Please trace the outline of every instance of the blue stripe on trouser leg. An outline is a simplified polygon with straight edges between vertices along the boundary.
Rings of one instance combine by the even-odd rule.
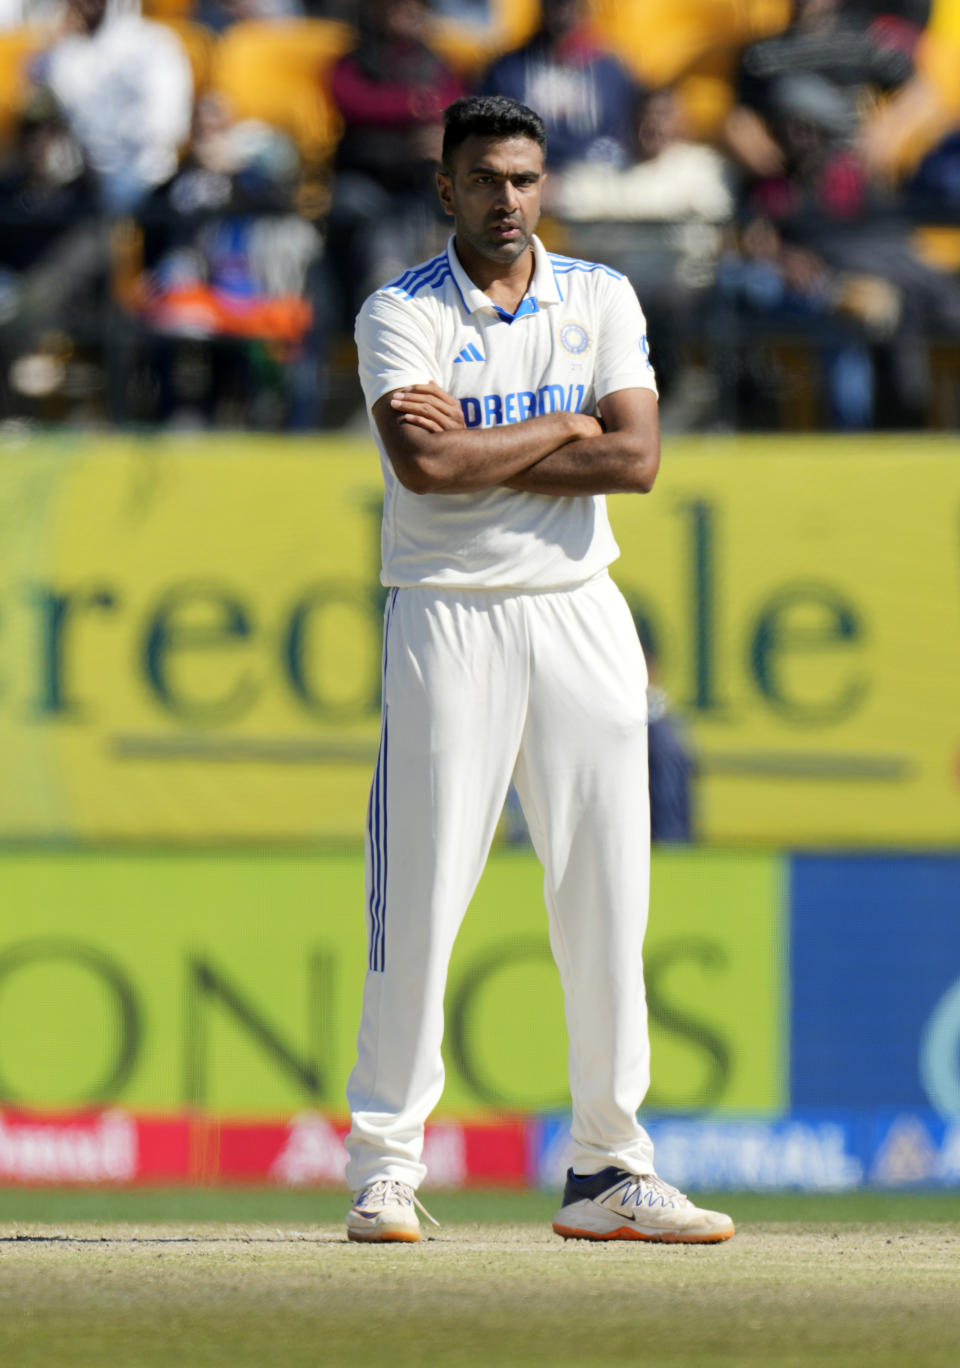
[[[464,593],[413,587],[399,592],[389,625],[389,663],[384,700],[389,705],[388,872],[383,910],[376,904],[387,941],[382,970],[365,973],[356,1063],[346,1090],[352,1118],[347,1179],[354,1191],[376,1178],[390,1177],[417,1184],[423,1178],[423,1125],[443,1090],[443,996],[450,954],[459,925],[479,880],[512,774],[526,707],[528,660],[523,607],[515,593]],[[382,764],[377,791],[384,798]],[[376,886],[383,889],[379,865]],[[373,871],[368,863],[368,893]]]
[[[368,966],[371,970],[375,969],[375,948],[378,942],[379,920],[380,820],[379,793],[382,758],[382,731],[381,733],[381,747],[375,768],[368,805],[367,834],[371,874],[368,904],[369,926]]]
[[[369,921],[369,945],[368,966],[371,971],[382,973],[385,961],[385,928],[387,857],[388,710],[385,699],[388,662],[388,639],[390,620],[396,601],[398,591],[395,587],[389,596],[385,610],[382,686],[383,697],[381,736],[368,807],[367,828],[371,869],[370,887],[368,903]]]

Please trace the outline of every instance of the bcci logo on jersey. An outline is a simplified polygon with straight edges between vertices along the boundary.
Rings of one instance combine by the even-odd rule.
[[[588,330],[582,325],[576,322],[568,321],[561,326],[559,334],[561,343],[565,350],[574,355],[581,355],[589,349],[591,340]]]

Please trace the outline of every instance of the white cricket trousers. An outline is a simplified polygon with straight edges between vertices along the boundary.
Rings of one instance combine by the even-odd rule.
[[[366,874],[369,948],[356,1062],[346,1090],[352,1118],[346,1180],[354,1192],[379,1177],[419,1184],[427,1171],[421,1161],[424,1123],[443,1092],[443,998],[453,942],[485,865],[511,779],[515,781],[537,855],[542,863],[551,948],[561,976],[568,1032],[574,1170],[592,1173],[612,1164],[637,1173],[653,1171],[653,1145],[635,1116],[649,1083],[649,1048],[641,953],[648,908],[649,848],[645,662],[628,606],[606,571],[574,588],[548,591],[452,590],[423,587],[390,590],[385,612],[382,734],[368,812]]]

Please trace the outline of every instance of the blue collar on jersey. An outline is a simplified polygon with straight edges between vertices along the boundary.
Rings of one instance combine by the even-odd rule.
[[[532,241],[535,258],[534,274],[527,294],[514,315],[492,301],[468,276],[459,260],[454,247],[454,235],[450,236],[447,246],[447,256],[452,276],[460,294],[465,311],[469,314],[484,310],[493,309],[501,320],[511,324],[517,319],[541,312],[541,306],[562,302],[563,296],[550,257],[538,238],[534,234]]]
[[[512,314],[498,304],[493,303],[493,307],[501,320],[509,324],[526,315],[539,312],[539,306],[536,298],[532,295],[528,294],[522,301],[516,312]]]

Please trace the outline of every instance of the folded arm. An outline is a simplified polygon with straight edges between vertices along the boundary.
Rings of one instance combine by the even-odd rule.
[[[586,495],[625,492],[650,492],[659,467],[660,452],[657,398],[652,391],[640,387],[617,391],[604,397],[599,405],[603,426],[597,434],[584,437],[563,447],[504,482],[509,488],[554,496]]]
[[[652,487],[659,464],[659,433],[656,395],[642,388],[619,390],[599,402],[603,425],[587,414],[559,412],[492,428],[465,428],[459,402],[432,382],[388,394],[374,406],[374,416],[399,480],[415,492],[460,492],[503,485],[513,489],[559,497],[615,492],[646,492]]]
[[[414,493],[461,493],[500,486],[565,446],[601,434],[600,423],[586,413],[558,412],[495,428],[466,428],[459,402],[432,382],[392,392],[378,399],[372,413],[399,482]]]

